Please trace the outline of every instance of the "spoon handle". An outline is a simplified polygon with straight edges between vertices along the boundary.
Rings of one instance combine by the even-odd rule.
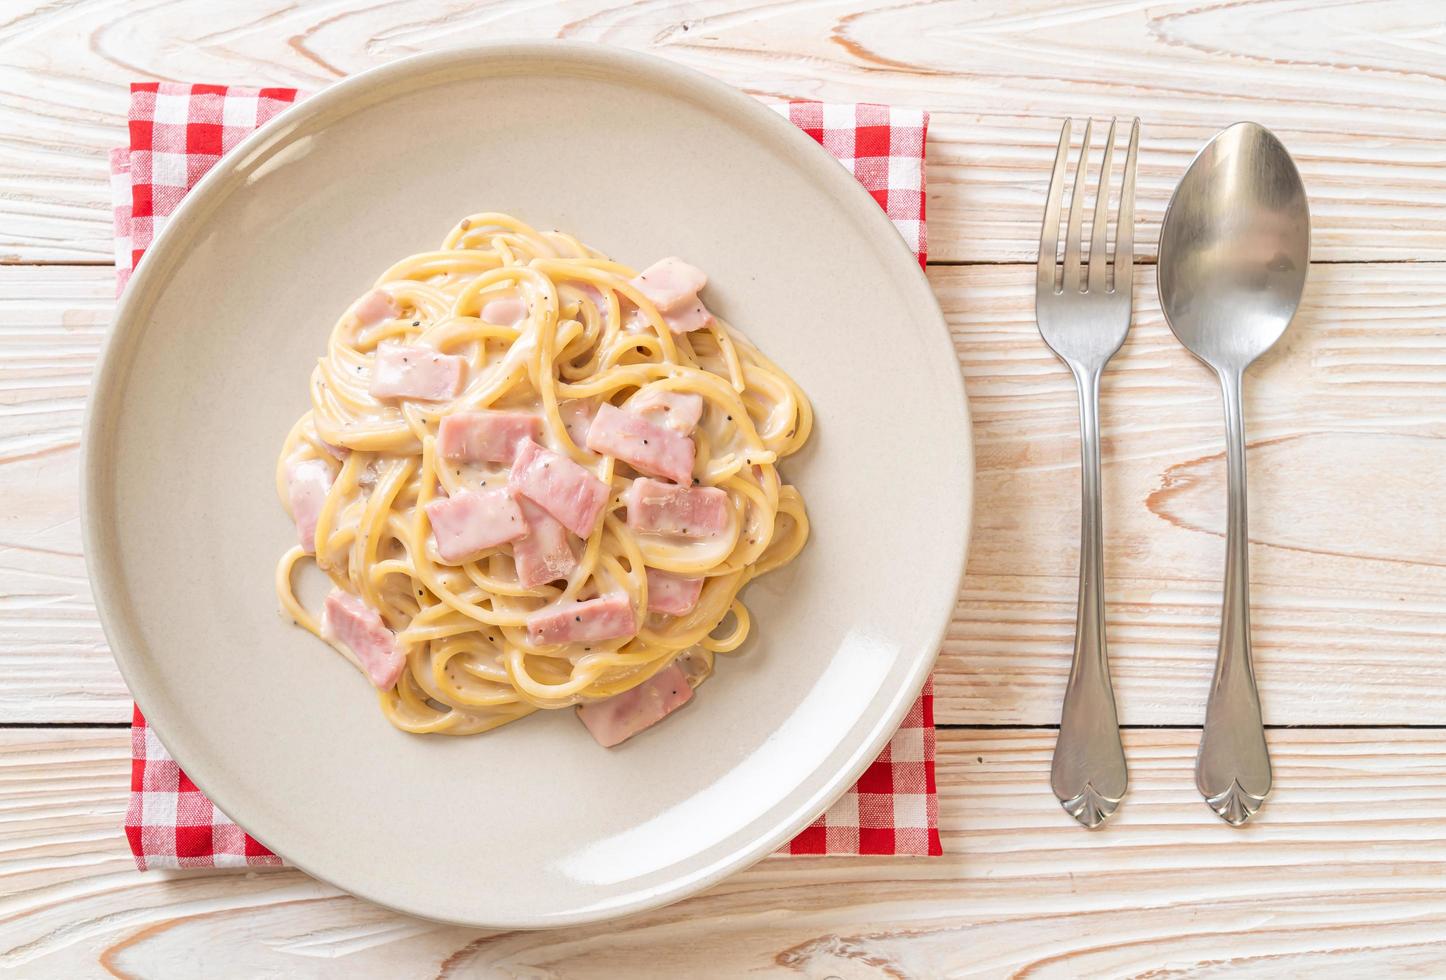
[[[1216,666],[1207,704],[1205,723],[1197,760],[1196,785],[1212,809],[1228,823],[1237,826],[1246,822],[1262,805],[1272,786],[1272,772],[1262,724],[1261,709],[1252,664],[1249,615],[1249,595],[1246,463],[1240,371],[1220,371],[1226,420],[1228,495],[1225,574],[1221,629]]]
[[[1127,776],[1107,658],[1104,615],[1098,407],[1101,370],[1075,369],[1080,405],[1082,458],[1081,475],[1082,497],[1081,550],[1075,645],[1058,738],[1052,764],[1051,787],[1066,811],[1087,828],[1096,828],[1113,814],[1126,792]]]

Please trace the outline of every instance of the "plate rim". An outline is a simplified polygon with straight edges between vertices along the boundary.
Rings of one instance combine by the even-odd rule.
[[[349,874],[322,873],[288,855],[283,860],[312,877],[379,906],[428,920],[488,929],[536,929],[593,923],[658,908],[689,897],[768,856],[806,827],[853,786],[894,734],[933,670],[963,577],[972,533],[975,465],[970,412],[948,325],[923,269],[882,208],[839,162],[770,105],[706,74],[656,55],[598,43],[572,40],[516,41],[501,40],[408,56],[349,75],[287,108],[232,148],[187,194],[136,269],[118,301],[93,374],[83,420],[80,450],[80,514],[86,566],[98,616],[113,658],[135,704],[156,703],[162,683],[151,684],[136,664],[146,657],[133,613],[123,605],[125,572],[116,545],[98,518],[102,501],[114,498],[101,465],[106,454],[96,444],[104,428],[101,410],[121,403],[129,366],[125,358],[146,331],[141,300],[163,283],[197,216],[203,217],[211,198],[254,153],[297,121],[389,98],[364,98],[389,82],[440,73],[450,65],[496,59],[552,61],[559,58],[600,68],[610,75],[636,73],[694,93],[697,100],[769,130],[781,144],[793,144],[789,163],[833,184],[835,200],[896,245],[897,266],[935,329],[921,322],[920,337],[951,370],[939,372],[952,398],[941,410],[954,413],[963,441],[947,459],[957,471],[961,515],[946,542],[956,573],[937,587],[938,595],[923,605],[938,625],[930,632],[930,651],[916,656],[877,723],[856,747],[847,764],[828,776],[813,796],[791,807],[783,804],[771,818],[771,829],[713,860],[703,872],[678,876],[662,888],[634,888],[624,898],[549,915],[468,919],[445,916],[348,880]],[[210,788],[205,766],[184,765],[202,760],[183,736],[174,742],[155,727],[150,728],[202,792],[226,815],[246,811]]]

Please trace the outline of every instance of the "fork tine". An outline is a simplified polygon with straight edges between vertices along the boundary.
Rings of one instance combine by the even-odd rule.
[[[1071,197],[1065,246],[1062,287],[1066,293],[1079,290],[1081,271],[1082,198],[1084,193],[1091,139],[1092,121],[1087,119]]]
[[[1116,131],[1116,120],[1112,118],[1108,133],[1097,188],[1095,205],[1093,214],[1091,244],[1088,263],[1088,289],[1092,292],[1104,292],[1107,288],[1107,240],[1112,154]]]
[[[1140,120],[1135,118],[1132,124],[1118,212],[1118,224],[1114,257],[1114,281],[1113,290],[1125,289],[1127,293],[1132,289],[1133,275],[1133,209]]]
[[[1064,177],[1072,120],[1067,117],[1062,126],[1044,213],[1037,264],[1037,292],[1053,292],[1055,287],[1059,225]]]

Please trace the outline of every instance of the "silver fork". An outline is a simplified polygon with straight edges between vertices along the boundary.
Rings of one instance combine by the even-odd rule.
[[[1091,140],[1091,124],[1087,121],[1070,200],[1063,266],[1057,260],[1060,214],[1072,123],[1067,119],[1062,127],[1042,227],[1036,279],[1036,318],[1042,339],[1073,373],[1080,404],[1082,464],[1082,532],[1075,644],[1051,775],[1052,789],[1066,811],[1086,827],[1097,828],[1115,812],[1127,789],[1127,775],[1108,663],[1104,617],[1098,404],[1101,375],[1106,364],[1123,343],[1132,318],[1133,202],[1139,123],[1133,120],[1119,203],[1113,264],[1107,260],[1109,184],[1116,127],[1111,121],[1097,188],[1086,277],[1082,278],[1082,209]]]

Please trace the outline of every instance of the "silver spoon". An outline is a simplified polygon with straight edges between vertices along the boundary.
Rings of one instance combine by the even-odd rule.
[[[1251,658],[1249,606],[1245,448],[1241,390],[1244,370],[1280,338],[1295,314],[1307,276],[1309,256],[1309,210],[1298,170],[1283,145],[1265,128],[1249,122],[1233,125],[1216,136],[1198,155],[1176,188],[1165,215],[1159,244],[1158,289],[1165,317],[1177,339],[1216,373],[1222,386],[1226,420],[1228,503],[1222,624],[1216,665],[1196,767],[1196,786],[1216,813],[1233,826],[1242,824],[1256,812],[1271,789],[1272,777]]]

